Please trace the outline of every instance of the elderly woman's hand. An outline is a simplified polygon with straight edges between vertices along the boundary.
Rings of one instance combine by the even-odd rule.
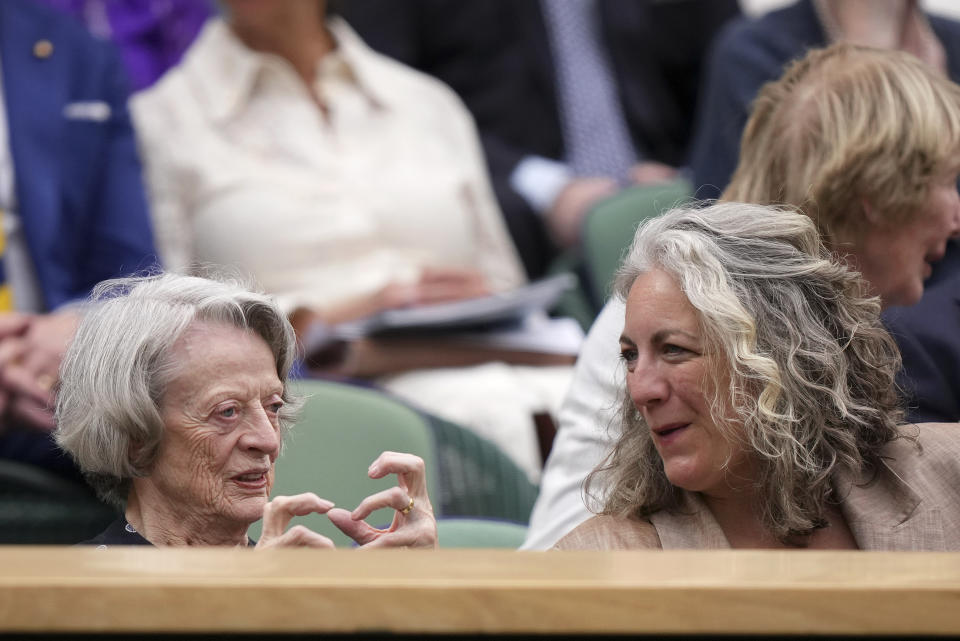
[[[266,549],[280,547],[300,547],[335,548],[334,544],[330,539],[301,525],[285,530],[294,516],[302,516],[314,513],[326,513],[333,507],[333,503],[319,497],[313,493],[305,493],[292,496],[278,496],[266,504],[263,515],[262,535],[257,544],[255,549]]]
[[[437,532],[436,523],[426,486],[424,461],[413,454],[383,452],[371,465],[368,471],[370,478],[381,478],[389,474],[397,474],[398,485],[370,496],[363,500],[353,512],[338,508],[330,509],[327,513],[329,519],[341,530],[357,542],[361,548],[388,547],[437,547]],[[385,507],[393,508],[396,512],[391,526],[386,529],[375,529],[363,520],[374,511]]]

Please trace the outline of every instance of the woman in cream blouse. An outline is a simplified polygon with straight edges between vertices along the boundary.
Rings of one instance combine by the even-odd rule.
[[[361,317],[385,308],[461,298],[516,287],[526,279],[493,195],[473,122],[455,94],[439,82],[371,51],[340,18],[325,18],[325,3],[315,0],[225,1],[225,17],[209,22],[182,62],[153,88],[134,97],[133,106],[151,193],[156,234],[167,269],[188,272],[200,264],[233,265],[273,294],[300,330],[317,318],[330,323]],[[499,364],[444,372],[442,377],[396,376],[380,381],[389,389],[451,419],[470,423],[505,447],[533,476],[539,470],[531,413],[554,409],[570,374],[568,368],[514,368]],[[503,392],[505,401],[493,407],[481,397]]]

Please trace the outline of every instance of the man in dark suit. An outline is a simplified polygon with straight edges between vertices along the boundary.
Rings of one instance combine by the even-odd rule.
[[[551,8],[549,0],[350,0],[335,7],[373,48],[441,79],[456,90],[476,118],[499,202],[530,277],[541,275],[558,248],[576,243],[583,215],[593,202],[628,184],[670,178],[685,160],[703,56],[714,33],[739,11],[735,0],[595,0],[591,2],[560,0]],[[569,165],[569,129],[564,122],[565,103],[557,47],[568,47],[550,9],[564,5],[586,11],[602,62],[613,83],[615,102],[624,122],[633,163],[620,175],[574,171]]]
[[[52,404],[58,366],[81,311],[73,303],[86,297],[96,282],[151,267],[156,259],[133,134],[126,106],[128,91],[120,60],[109,44],[92,39],[76,21],[26,0],[0,1],[0,63],[3,97],[0,126],[0,222],[2,226],[2,269],[0,325],[0,456],[71,472],[72,466],[54,447],[48,433],[53,427]]]

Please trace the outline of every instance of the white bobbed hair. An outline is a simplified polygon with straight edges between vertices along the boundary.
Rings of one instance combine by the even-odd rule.
[[[266,295],[250,291],[240,281],[221,278],[205,278],[168,273],[106,281],[95,287],[90,305],[62,362],[56,408],[56,442],[71,455],[101,497],[119,506],[125,501],[131,477],[148,475],[155,460],[164,431],[160,409],[165,390],[178,369],[170,359],[171,348],[191,325],[198,322],[222,323],[253,331],[265,341],[274,356],[278,376],[284,385],[284,408],[281,413],[281,429],[285,432],[295,418],[299,403],[290,394],[286,382],[296,355],[296,339],[292,326],[276,303]]]

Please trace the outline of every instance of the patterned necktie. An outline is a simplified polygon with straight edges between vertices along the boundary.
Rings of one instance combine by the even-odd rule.
[[[583,176],[607,176],[623,180],[637,158],[619,100],[608,55],[601,41],[596,0],[540,0],[553,54],[559,101],[559,109],[568,162],[575,174]]]
[[[11,311],[14,309],[13,304],[12,290],[8,281],[5,266],[6,234],[3,226],[4,218],[4,212],[0,209],[0,312]]]

